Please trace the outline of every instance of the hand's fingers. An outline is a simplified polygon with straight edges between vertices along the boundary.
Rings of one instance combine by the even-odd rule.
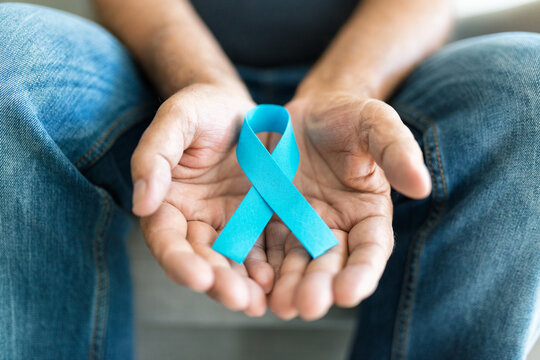
[[[177,208],[189,219],[203,222],[209,225],[215,229],[219,228],[223,228],[236,210],[248,191],[250,185],[246,186],[241,190],[233,190],[234,192],[229,193],[229,188],[224,185],[225,189],[218,192],[209,188],[222,186],[216,186],[204,184],[191,184],[180,181],[173,180],[165,197],[165,201],[170,203]]]
[[[360,301],[371,295],[375,290],[377,286],[393,248],[393,234],[390,216],[373,216],[365,219],[354,227],[350,232],[348,237],[349,249],[350,254],[347,263],[342,271],[338,273],[334,280],[334,295],[336,304],[345,307],[352,307],[358,305]]]
[[[274,283],[278,280],[279,274],[285,253],[285,245],[288,236],[290,236],[291,232],[287,226],[275,215],[274,216],[264,230],[264,238],[266,250],[266,259],[274,271]]]
[[[264,246],[264,234],[259,237],[259,238],[246,258],[244,262],[245,267],[249,275],[254,281],[260,285],[266,294],[270,292],[272,288],[274,280],[274,271],[271,265],[268,263]]]
[[[248,306],[244,311],[246,315],[254,317],[259,317],[264,315],[266,311],[266,297],[264,292],[262,288],[252,279],[246,278],[247,283],[249,292],[250,302]]]
[[[250,294],[246,280],[247,273],[242,265],[236,264],[232,266],[228,259],[215,251],[210,247],[217,237],[216,230],[206,223],[196,221],[188,221],[187,238],[193,247],[194,251],[207,261],[214,271],[215,277],[213,287],[206,293],[211,297],[215,299],[231,310],[245,310],[250,303]]]
[[[265,243],[267,260],[274,271],[274,282],[278,280],[280,270],[285,254],[285,245],[287,237],[290,236],[291,232],[284,223],[283,224],[275,214],[274,216],[270,221],[265,229]]]
[[[298,310],[299,315],[305,320],[314,320],[320,318],[326,314],[334,302],[334,298],[332,286],[334,277],[343,267],[347,259],[348,252],[347,247],[347,235],[344,231],[333,230],[334,234],[340,243],[329,250],[324,254],[310,262],[295,292],[295,298],[294,302]]]
[[[429,195],[431,188],[431,179],[428,171],[424,163],[422,153],[410,130],[406,127],[395,110],[390,106],[380,101],[372,100],[363,105],[361,117],[367,121],[369,126],[368,139],[369,150],[376,162],[384,171],[387,178],[392,186],[398,191],[412,198],[423,198]]]
[[[141,219],[142,230],[147,243],[152,253],[166,273],[173,281],[197,291],[206,291],[212,287],[214,282],[214,274],[209,264],[192,250],[193,249],[186,239],[187,224],[185,219],[181,213],[175,208],[167,203],[163,203],[156,213],[149,217]]]
[[[209,296],[218,301],[231,310],[237,311],[240,310],[245,310],[248,306],[250,302],[250,293],[245,279],[232,269],[227,267],[219,266],[214,267],[215,279],[214,285],[207,293]]]
[[[137,147],[134,152],[131,161],[132,180],[134,185],[133,202],[133,212],[140,216],[147,216],[153,213],[159,206],[168,190],[171,180],[171,169],[177,165],[184,150],[192,140],[195,126],[193,119],[189,120],[181,111],[182,106],[178,105],[179,99],[173,107],[173,102],[170,98],[168,102],[164,103],[158,111],[155,117],[142,136]]]
[[[245,263],[243,264],[239,264],[232,260],[228,259],[228,261],[232,269],[242,276],[249,293],[249,303],[244,310],[245,314],[254,317],[259,317],[265,314],[266,308],[266,299],[265,292],[261,286],[253,279],[248,276],[248,270]],[[251,266],[263,266],[263,272],[265,263],[267,267],[265,273],[272,275],[272,268],[265,262],[256,263]],[[264,253],[263,249],[259,247],[260,251]],[[261,271],[256,269],[255,268],[254,272]]]
[[[298,313],[294,301],[294,293],[311,258],[304,248],[291,233],[287,239],[285,254],[280,270],[279,276],[270,295],[269,301],[269,305],[272,311],[279,317],[286,320],[294,318]]]

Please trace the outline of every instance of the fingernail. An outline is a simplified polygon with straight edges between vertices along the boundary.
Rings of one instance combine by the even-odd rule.
[[[146,189],[146,181],[142,179],[138,179],[134,184],[133,197],[133,203],[132,208],[134,209],[144,198],[145,193]]]

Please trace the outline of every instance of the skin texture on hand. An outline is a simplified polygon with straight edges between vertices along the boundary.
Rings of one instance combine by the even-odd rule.
[[[143,234],[151,251],[171,279],[196,291],[203,291],[232,310],[242,310],[250,316],[262,315],[266,309],[265,293],[271,289],[272,271],[266,260],[261,238],[243,265],[233,263],[210,248],[217,235],[251,186],[236,162],[235,142],[244,115],[254,104],[234,68],[215,39],[187,0],[95,0],[96,9],[103,24],[118,36],[138,60],[162,96],[166,99],[140,141],[131,161],[134,188],[133,201],[133,212],[141,218]],[[246,275],[253,269],[261,286]]]
[[[284,319],[299,315],[306,319],[322,317],[331,305],[353,306],[374,291],[392,248],[390,186],[413,198],[426,197],[430,190],[430,181],[418,146],[393,109],[377,99],[384,99],[416,64],[441,44],[450,27],[449,0],[364,0],[300,86],[294,101],[288,105],[302,159],[294,183],[334,232],[341,243],[314,261],[278,219],[273,219],[242,265],[230,261],[211,249],[211,245],[251,186],[236,162],[235,144],[244,114],[254,105],[234,68],[212,35],[187,0],[94,0],[102,22],[129,48],[165,100],[132,156],[132,173],[134,185],[133,212],[141,218],[142,229],[149,248],[171,279],[196,291],[203,291],[229,308],[254,316],[263,315],[268,300],[272,310]],[[259,136],[270,148],[278,142],[278,136],[266,134]]]
[[[210,249],[213,243],[246,194],[251,185],[237,163],[235,151],[237,136],[244,115],[254,104],[241,93],[213,85],[194,85],[184,89],[167,100],[160,108],[154,120],[144,134],[132,158],[132,170],[135,186],[133,211],[142,217],[141,222],[144,235],[150,249],[165,271],[173,281],[197,291],[204,291],[230,309],[241,310],[252,316],[264,315],[267,299],[272,310],[280,317],[289,319],[298,315],[307,320],[321,318],[334,303],[346,307],[354,306],[374,291],[393,247],[392,208],[390,197],[390,184],[414,199],[427,196],[430,190],[430,180],[418,145],[395,111],[381,101],[357,97],[347,92],[322,93],[320,98],[300,98],[287,105],[291,115],[300,152],[300,164],[294,183],[335,234],[340,243],[322,256],[313,259],[279,219],[273,218],[242,266]],[[261,134],[261,141],[271,149],[279,140],[280,134]]]
[[[274,270],[276,281],[268,300],[271,310],[286,320],[298,315],[308,321],[324,316],[332,304],[350,307],[356,305],[375,290],[393,246],[391,187],[412,198],[423,198],[431,192],[430,176],[424,164],[421,151],[411,133],[391,107],[382,102],[420,61],[440,46],[449,31],[452,20],[449,0],[413,0],[405,2],[394,0],[364,0],[299,86],[294,99],[287,107],[290,111],[300,152],[300,164],[294,183],[334,232],[341,244],[313,261],[290,233],[277,219],[271,222],[265,232],[267,258]],[[276,140],[271,138],[268,143],[275,144]]]
[[[333,231],[340,243],[316,259],[311,259],[308,253],[285,226],[276,218],[266,227],[265,236],[267,257],[275,272],[275,285],[269,297],[270,309],[282,318],[289,319],[298,315],[307,320],[313,320],[322,317],[334,303],[346,307],[355,306],[374,291],[393,248],[392,207],[390,196],[390,183],[408,196],[420,199],[430,193],[430,179],[418,145],[395,111],[389,105],[377,100],[360,98],[348,93],[321,93],[321,97],[296,100],[287,105],[292,117],[297,141],[300,151],[300,166],[293,182]],[[278,137],[271,137],[268,142],[272,145],[278,141]]]
[[[228,88],[200,84],[184,88],[164,102],[158,111],[155,118],[143,135],[132,157],[132,175],[135,182],[133,212],[140,216],[144,236],[151,251],[167,274],[173,281],[197,291],[203,291],[232,310],[241,310],[251,316],[261,316],[266,310],[265,292],[269,291],[270,282],[259,277],[262,287],[247,275],[251,265],[266,260],[260,242],[242,266],[210,249],[212,244],[251,186],[236,161],[235,143],[244,115],[255,104],[241,92],[236,92]],[[267,273],[271,273],[271,267],[267,264]]]

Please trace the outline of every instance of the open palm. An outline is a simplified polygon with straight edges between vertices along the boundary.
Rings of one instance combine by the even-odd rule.
[[[383,169],[391,173],[390,180],[397,175],[401,178],[393,184],[411,196],[422,197],[429,193],[429,179],[423,168],[421,153],[411,134],[391,108],[380,101],[353,98],[348,94],[331,94],[322,101],[296,100],[287,106],[291,114],[300,154],[300,164],[294,183],[334,233],[340,243],[318,258],[312,259],[304,248],[279,219],[275,217],[265,230],[267,259],[275,271],[276,281],[269,298],[271,309],[279,316],[286,319],[299,315],[305,319],[315,319],[323,316],[334,303],[343,306],[354,306],[374,291],[393,247],[392,216],[392,205],[390,197],[390,183]],[[278,137],[272,137],[268,142],[275,145]]]
[[[146,198],[134,204],[134,211],[143,216],[141,222],[143,233],[150,249],[170,278],[197,291],[203,291],[232,310],[242,310],[253,316],[262,315],[266,308],[265,290],[248,276],[248,270],[267,263],[259,260],[265,256],[261,246],[256,246],[243,266],[233,262],[211,249],[212,244],[251,186],[236,161],[235,146],[236,137],[244,115],[254,105],[247,97],[235,95],[209,86],[198,86],[183,90],[169,99],[160,108],[154,120],[142,138],[132,160],[132,168],[134,180],[149,173],[156,174],[147,181]],[[266,292],[271,284],[266,281]],[[267,273],[272,271],[267,264]]]
[[[333,303],[344,306],[353,306],[374,291],[393,246],[390,184],[410,197],[423,197],[429,193],[430,183],[420,149],[393,109],[380,101],[354,98],[349,94],[331,94],[321,99],[297,99],[287,106],[290,111],[300,153],[300,166],[293,182],[337,236],[339,244],[314,260],[279,219],[274,217],[241,266],[211,249],[213,243],[252,185],[237,164],[235,142],[244,115],[254,104],[248,97],[211,86],[202,85],[184,89],[164,103],[142,138],[132,158],[132,173],[134,181],[134,212],[141,216],[142,229],[150,249],[171,279],[196,291],[204,291],[232,310],[243,310],[247,315],[260,316],[265,312],[267,298],[272,310],[281,318],[292,318],[298,314],[307,320],[322,317]],[[279,134],[262,134],[261,141],[270,148],[279,141]]]

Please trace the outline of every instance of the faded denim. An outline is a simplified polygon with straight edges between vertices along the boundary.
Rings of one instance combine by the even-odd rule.
[[[101,27],[71,15],[30,5],[0,4],[0,272],[0,359],[127,359],[133,357],[133,316],[128,256],[124,240],[131,225],[129,157],[160,102],[122,45]],[[513,33],[488,36],[450,44],[420,65],[390,100],[421,144],[433,182],[433,194],[426,200],[414,201],[394,193],[396,246],[377,292],[361,305],[356,338],[351,348],[351,359],[522,359],[538,337],[540,317],[540,94],[540,34]],[[292,94],[306,67],[275,69],[239,69],[258,102],[284,103]]]

